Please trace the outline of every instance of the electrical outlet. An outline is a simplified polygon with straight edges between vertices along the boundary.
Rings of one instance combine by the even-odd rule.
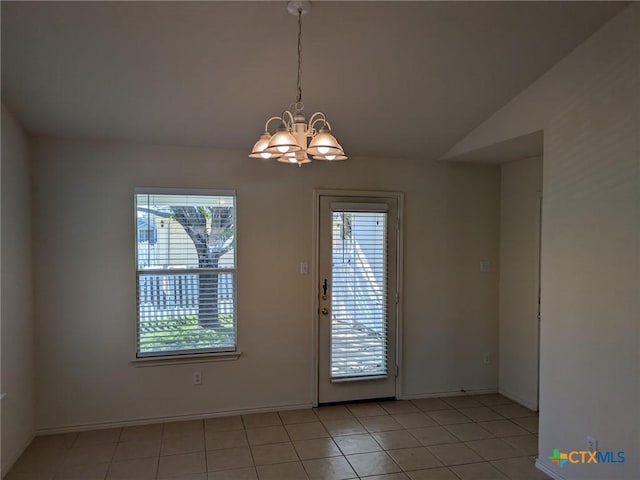
[[[193,385],[201,385],[202,383],[202,373],[199,371],[197,371],[193,373]]]
[[[593,437],[589,436],[588,435],[586,439],[587,443],[587,450],[590,452],[596,452],[598,449],[598,440]]]
[[[491,363],[491,360],[490,353],[484,353],[483,356],[483,363],[487,365]]]

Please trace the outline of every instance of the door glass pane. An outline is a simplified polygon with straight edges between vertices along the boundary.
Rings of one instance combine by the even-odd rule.
[[[332,212],[331,344],[331,377],[335,379],[355,377],[387,375],[387,241],[386,234],[387,212],[346,212]]]

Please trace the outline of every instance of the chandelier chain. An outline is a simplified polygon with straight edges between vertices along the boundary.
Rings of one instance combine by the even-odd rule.
[[[297,93],[296,102],[299,103],[302,101],[302,87],[301,76],[302,54],[302,11],[300,8],[298,11],[298,28],[297,51],[298,58],[297,73]]]

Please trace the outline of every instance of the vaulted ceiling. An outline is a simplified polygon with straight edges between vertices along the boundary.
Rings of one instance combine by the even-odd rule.
[[[297,22],[281,2],[2,2],[2,99],[32,135],[214,147],[250,150],[268,117],[279,113],[295,100]],[[314,1],[311,13],[303,18],[303,83],[305,112],[324,111],[348,155],[437,159],[466,134],[539,77],[626,5],[622,2],[334,2]]]

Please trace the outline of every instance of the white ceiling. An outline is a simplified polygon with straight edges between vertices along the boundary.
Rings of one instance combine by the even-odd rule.
[[[269,116],[278,114],[295,99],[296,47],[296,18],[287,13],[286,2],[2,2],[2,99],[33,135],[250,149]],[[625,5],[612,2],[490,2],[315,2],[303,22],[303,88],[307,114],[324,110],[348,155],[423,158],[438,158],[461,138],[555,64]]]

